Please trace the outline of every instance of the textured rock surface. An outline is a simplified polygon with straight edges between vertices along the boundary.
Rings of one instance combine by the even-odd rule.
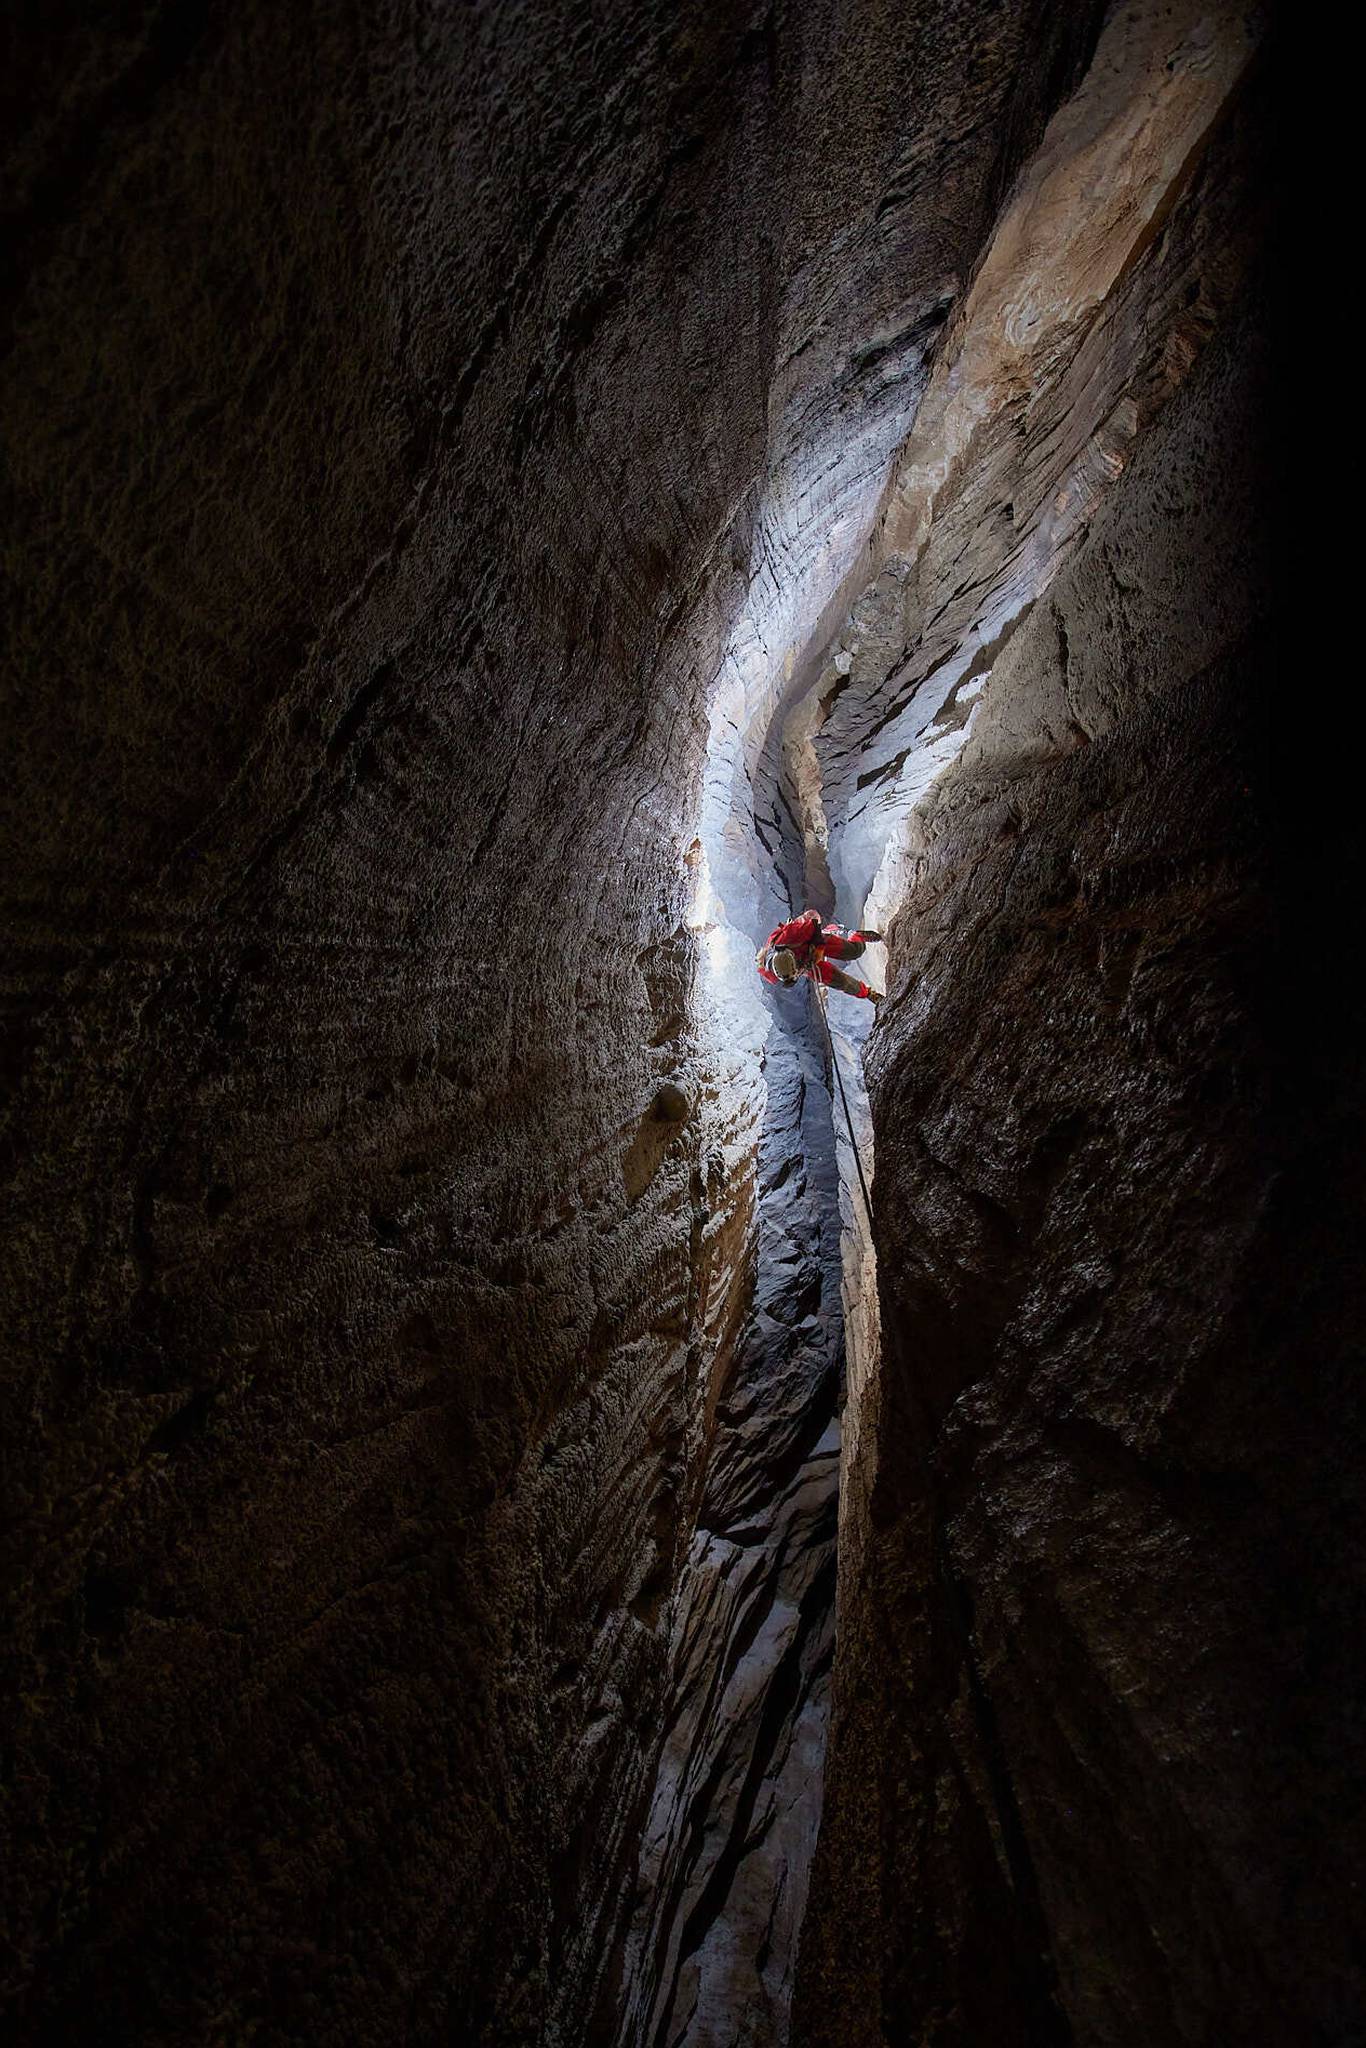
[[[7,1621],[4,2008],[25,2041],[278,2042],[780,2048],[810,1873],[794,2029],[801,2044],[1329,2042],[1354,2039],[1362,1677],[1345,1648],[1361,1529],[1350,1362],[1360,1338],[1360,1019],[1323,964],[1352,954],[1353,893],[1308,941],[1304,908],[1360,849],[1291,836],[1262,749],[1274,553],[1263,523],[1265,74],[1255,10],[1186,1],[642,6],[156,9],[131,2],[13,32],[1,331],[7,651],[2,837]],[[876,1182],[880,1295],[814,1015],[754,982],[754,941],[804,899],[894,929],[892,994],[859,1083],[866,1013],[831,1015]],[[831,1679],[836,1463],[841,1454],[839,1640]]]
[[[70,2040],[88,2024],[138,2041],[576,2040],[605,1995],[661,1735],[709,1654],[756,1700],[782,1786],[807,1778],[829,1616],[815,1611],[829,1544],[831,1302],[788,1417],[757,1456],[744,1417],[770,1299],[745,1334],[759,1222],[755,1194],[810,1046],[773,1058],[770,1118],[757,1028],[728,1065],[699,976],[715,933],[751,935],[781,889],[754,854],[748,816],[727,869],[715,804],[757,773],[787,671],[852,572],[888,452],[907,427],[933,345],[1011,176],[1090,47],[1095,9],[1021,6],[735,8],[305,10],[52,8],[5,68],[29,86],[5,132],[10,263],[3,301],[9,772],[4,781],[8,1540],[12,1544],[6,1996],[27,2039]],[[747,1941],[749,1978],[782,1980],[745,1933],[765,1878],[729,1891],[730,1851],[698,1898],[676,1857],[658,1954],[709,1956],[704,1995]],[[728,1708],[678,1764],[690,1784],[722,1756],[738,1813],[755,1753]],[[706,1562],[766,1502],[764,1583]],[[694,920],[693,846],[711,800],[708,854],[728,915]],[[679,1123],[656,1109],[669,1080],[694,1106]],[[797,1695],[770,1715],[775,1675],[796,1671]],[[796,1892],[769,1926],[790,1941]]]
[[[674,1609],[664,1731],[627,1921],[601,1993],[596,2025],[624,2048],[643,2041],[721,2048],[786,2040],[795,1947],[819,1813],[831,1635],[838,1437],[831,1424],[843,1353],[837,1183],[824,1038],[806,997],[766,996],[752,975],[753,946],[776,922],[811,899],[839,908],[806,816],[816,796],[789,741],[790,712],[806,691],[808,660],[863,567],[864,542],[893,450],[909,428],[947,312],[969,272],[992,203],[1090,51],[1096,21],[1085,9],[1046,21],[1031,47],[1024,16],[996,23],[961,75],[966,18],[949,13],[919,24],[896,52],[904,93],[892,119],[898,150],[870,211],[840,238],[841,291],[862,317],[860,346],[837,343],[848,313],[807,275],[791,302],[791,343],[775,365],[766,472],[752,517],[752,576],[728,636],[710,704],[691,922],[705,934],[697,1006],[704,1041],[719,1052],[717,1115],[726,1141],[759,1146],[754,1305],[714,1410],[705,1492]],[[967,91],[975,118],[962,126]]]
[[[898,858],[909,883],[894,930],[892,991],[870,1049],[884,1357],[855,1417],[841,1533],[839,1642],[825,1812],[803,1948],[794,2038],[805,2044],[1336,2042],[1359,2038],[1366,1998],[1353,1956],[1363,1753],[1358,1605],[1362,1566],[1359,1389],[1362,1093],[1357,1008],[1327,1003],[1325,964],[1342,939],[1312,908],[1311,874],[1359,867],[1360,839],[1326,807],[1298,847],[1271,768],[1275,575],[1263,449],[1270,406],[1265,266],[1245,267],[1266,226],[1251,168],[1264,148],[1262,81],[1244,91],[1181,200],[1112,293],[1083,388],[1105,382],[1101,342],[1143,389],[1148,359],[1172,372],[1121,466],[1007,645],[992,644],[967,749],[917,811]],[[1026,425],[1023,464],[1006,467],[986,426],[938,510],[966,538],[1048,458]],[[963,576],[1000,588],[989,539],[953,552],[949,537],[897,610],[923,637]],[[890,577],[862,620],[890,645]],[[840,706],[852,735],[861,714],[857,688]]]
[[[674,1613],[671,1683],[663,1714],[663,1738],[620,1956],[605,1985],[600,2030],[630,2048],[637,2042],[766,2043],[785,2041],[798,1931],[818,1821],[834,1611],[834,1566],[839,1439],[835,1416],[842,1348],[836,1182],[828,1100],[818,1059],[780,1032],[771,1040],[765,1066],[766,1108],[758,1165],[754,1290],[737,1354],[716,1402],[706,1482]]]

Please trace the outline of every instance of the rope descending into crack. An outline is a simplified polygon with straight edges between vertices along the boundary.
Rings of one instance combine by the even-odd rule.
[[[871,1229],[873,1225],[873,1212],[863,1165],[848,1103],[843,1080],[828,1021],[824,988],[813,980],[819,1010],[853,1150],[864,1203]]]

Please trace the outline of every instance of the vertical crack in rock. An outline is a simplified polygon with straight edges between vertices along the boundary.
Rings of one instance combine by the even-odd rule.
[[[7,1274],[15,1330],[3,1386],[16,1560],[6,1741],[15,1759],[11,2010],[42,2048],[100,2021],[117,2038],[707,2048],[872,2043],[911,2014],[996,2039],[1025,1947],[1026,2029],[1053,1989],[1111,2025],[1137,1977],[1181,1943],[1142,1874],[1117,1925],[1087,1920],[1047,1848],[1078,1771],[1141,1805],[1164,1737],[1160,1704],[1094,1680],[1124,1649],[1055,1582],[976,1499],[1011,1499],[1013,1437],[997,1436],[994,1333],[1051,1343],[1060,1380],[1125,1274],[1126,1246],[1099,1238],[1075,1177],[1107,1131],[1107,1101],[1038,1089],[1023,1136],[999,1110],[1031,1048],[984,1038],[951,1002],[954,963],[981,949],[981,1005],[1028,1018],[1039,963],[1010,939],[1023,900],[1048,945],[1071,933],[1118,1099],[1166,1075],[1170,964],[1127,908],[1148,860],[1138,796],[1102,773],[1132,702],[1121,649],[1174,639],[1108,510],[1217,348],[1253,237],[1235,115],[1256,14],[1175,4],[675,5],[293,10],[242,0],[199,32],[147,7],[59,8],[16,36],[36,88],[5,138],[18,230],[0,370],[17,740],[4,788]],[[866,1160],[878,1136],[879,1275],[810,999],[760,988],[754,945],[806,897],[846,920],[899,925],[871,1114],[861,1072],[866,1011],[836,1002],[830,1020]],[[1185,1543],[1190,1475],[1153,1407],[1114,1411],[1103,1389],[1046,1411],[1046,1468],[1081,1520],[1103,1488],[1119,1536],[1152,1545],[1151,1494]],[[1062,1704],[1030,1754],[1011,1662],[1052,1602],[1067,1670],[1110,1743],[1097,1759]],[[1142,685],[1192,732],[1236,665],[1213,626],[1179,693]],[[1213,852],[1171,898],[1170,950],[1225,897]],[[1072,1251],[1040,1292],[1024,1249],[1051,1204],[1069,1205]],[[1098,877],[1038,829],[1033,777],[1067,798]],[[1168,1838],[1241,1884],[1236,1856],[1201,1833],[1198,1770]],[[935,1791],[903,1817],[906,1736]],[[1032,1870],[1055,1956],[1045,1968],[1022,1895]],[[1195,1946],[1208,1979],[1224,1955],[1215,1923]],[[1170,770],[1156,711],[1139,755]],[[1104,861],[1108,817],[1132,860]]]
[[[613,1977],[618,2043],[774,2048],[786,2041],[798,1936],[817,1827],[831,1657],[842,1347],[835,1159],[823,1054],[809,1014],[786,1014],[763,993],[752,968],[755,942],[804,890],[804,842],[778,769],[782,706],[790,692],[791,647],[847,565],[830,547],[830,502],[861,490],[865,524],[877,490],[862,451],[841,447],[812,491],[825,516],[779,492],[760,515],[759,561],[787,558],[784,578],[761,571],[738,625],[712,722],[713,742],[694,861],[694,921],[701,938],[700,1027],[718,1073],[718,1142],[755,1174],[755,1229],[746,1254],[747,1319],[709,1408],[705,1481],[672,1617],[671,1700],[619,1963]],[[851,547],[860,523],[848,517]]]
[[[707,1417],[706,1481],[671,1619],[671,1701],[630,1901],[599,2008],[601,2030],[622,2048],[780,2048],[787,2041],[798,1940],[820,1811],[831,1655],[840,1432],[836,1414],[847,1358],[857,1386],[873,1384],[879,1347],[875,1262],[849,1140],[834,1106],[827,1043],[810,992],[774,997],[753,976],[753,948],[771,926],[808,900],[857,922],[862,901],[832,892],[818,733],[852,663],[834,654],[837,682],[824,682],[819,660],[865,571],[867,535],[889,489],[888,460],[911,428],[962,272],[944,269],[914,286],[921,310],[888,334],[849,352],[849,370],[816,409],[784,359],[772,399],[767,483],[752,522],[746,590],[710,700],[710,736],[693,865],[693,925],[700,935],[699,1030],[717,1080],[711,1127],[727,1161],[757,1160],[752,1310]],[[860,1064],[871,1012],[853,1004],[830,1022],[865,1164],[872,1166],[872,1133]],[[1051,51],[1055,91],[1078,60],[1063,45]]]

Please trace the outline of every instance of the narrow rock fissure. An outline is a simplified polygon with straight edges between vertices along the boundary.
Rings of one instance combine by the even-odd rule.
[[[752,770],[734,785],[734,806],[709,836],[717,873],[741,846],[758,896],[741,958],[764,1018],[759,1070],[763,1101],[755,1143],[754,1262],[744,1327],[716,1402],[714,1438],[673,1626],[673,1684],[636,1879],[634,1919],[616,1965],[618,2048],[647,2041],[659,2048],[781,2048],[787,2042],[803,1904],[819,1824],[834,1638],[840,1415],[845,1379],[846,1290],[875,1284],[868,1232],[831,1057],[840,1059],[855,1118],[867,1123],[858,1052],[870,1019],[822,1022],[813,987],[769,992],[752,973],[751,940],[808,902],[831,912],[817,781],[788,724],[807,696],[815,649],[767,697]],[[710,860],[700,895],[710,917],[722,911]]]
[[[708,6],[271,10],[245,0],[199,35],[129,7],[47,10],[17,37],[9,159],[17,283],[1,296],[14,765],[4,784],[5,1416],[15,1561],[4,1748],[15,1761],[3,2005],[36,2048],[82,2033],[148,2042],[464,2041],[500,2048],[882,2048],[904,2041],[1152,2048],[1169,2041],[1347,2039],[1365,2007],[1352,1942],[1362,1677],[1343,1641],[1342,1533],[1358,1526],[1360,1029],[1348,986],[1359,850],[1308,764],[1322,827],[1291,854],[1262,731],[1298,730],[1275,659],[1271,474],[1276,27],[1262,0]],[[887,935],[861,962],[882,1003],[761,982],[755,946],[804,907]]]
[[[813,1676],[814,1731],[801,1798],[804,1832],[782,1865],[749,1856],[750,1815],[761,1794],[773,1799],[789,1762],[774,1701],[794,1670],[794,1635],[776,1620],[791,1599],[794,1547],[780,1531],[808,1469],[790,1447],[815,1434],[831,1384],[851,1391],[857,1429],[874,1416],[882,1357],[872,1219],[861,1183],[876,1165],[861,1054],[872,1020],[863,1004],[835,996],[822,1014],[807,986],[721,1006],[732,1039],[757,1043],[760,1095],[753,1298],[730,1382],[723,1390],[695,1543],[705,1543],[682,1587],[684,1661],[721,1656],[729,1675],[710,1693],[705,1725],[675,1723],[659,1770],[650,1830],[656,1872],[674,1868],[670,1884],[641,1887],[652,1964],[618,2038],[624,2047],[648,2010],[652,2042],[785,2044],[802,1911],[822,1804],[828,1696]],[[928,392],[881,502],[859,595],[835,581],[782,608],[783,547],[762,543],[768,603],[744,622],[752,643],[713,735],[714,760],[699,842],[708,877],[700,929],[734,934],[722,965],[737,977],[768,926],[808,905],[847,924],[886,924],[912,879],[915,807],[967,743],[994,671],[1008,666],[1060,564],[1084,534],[1099,491],[1121,471],[1135,420],[1098,385],[1086,393],[1097,424],[1085,446],[1063,436],[1067,397],[1037,430],[1031,467],[1052,480],[1050,497],[1025,471],[1013,433],[988,441],[963,471],[968,516],[960,518],[944,480],[976,429],[975,395],[963,400],[951,363],[928,366]],[[940,1626],[955,1655],[1012,1903],[1020,1992],[1034,2008],[1039,2037],[1066,2039],[1030,1850],[972,1629],[970,1587],[954,1569],[933,1486],[926,1482],[940,1581]],[[950,343],[982,380],[1002,376],[996,303],[1015,288],[1011,239],[1005,232],[986,257]],[[735,1628],[738,1610],[707,1597],[707,1579],[743,1530],[750,1536],[743,1653],[725,1660],[715,1629]],[[850,1516],[864,1541],[867,1494],[841,1507],[832,1458],[826,1521],[807,1530],[834,1589],[834,1533]],[[989,903],[972,906],[966,933],[999,926],[1025,854],[1017,823]],[[1016,1228],[972,1172],[954,1176],[979,1233]],[[794,1907],[781,1932],[759,1908],[782,1890]],[[1040,381],[1062,375],[1041,350]],[[974,492],[990,500],[992,518],[975,514]],[[1081,745],[1072,713],[1062,746]],[[1043,508],[1015,522],[1024,496]],[[840,1414],[830,1412],[830,1444],[840,1442]],[[905,690],[909,659],[923,680]]]
[[[825,1677],[831,1663],[829,1650],[808,1668],[807,1643],[813,1631],[824,1635],[834,1601],[834,1555],[824,1561],[800,1603],[798,1631],[777,1660],[768,1686],[748,1770],[734,1805],[730,1836],[684,1925],[676,1966],[679,1971],[701,1947],[728,1906],[745,1858],[760,1846],[772,1823],[772,1815],[755,1823],[760,1794],[804,1694],[813,1680]],[[760,1978],[772,1954],[772,1916],[755,1962]],[[775,1904],[781,1888],[781,1879],[774,1889]]]

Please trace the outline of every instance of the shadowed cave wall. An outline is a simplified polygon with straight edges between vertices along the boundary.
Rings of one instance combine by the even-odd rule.
[[[799,2040],[1209,2040],[1270,2002],[1285,2040],[1352,2011],[1343,1930],[1307,1818],[1341,1802],[1354,1730],[1332,1723],[1335,1597],[1300,1601],[1307,1560],[1345,1520],[1347,1416],[1296,1353],[1278,1270],[1301,1275],[1316,1371],[1340,1341],[1353,1094],[1267,1037],[1253,989],[1285,895],[1275,836],[1254,822],[1261,475],[1208,454],[1257,444],[1258,283],[1237,235],[1266,111],[1233,91],[1245,17],[1165,10],[1210,180],[1172,161],[1169,199],[1027,372],[1059,395],[1021,423],[999,396],[921,532],[913,425],[951,441],[953,375],[1010,295],[1018,203],[1092,133],[1048,126],[1057,109],[1138,104],[1142,65],[1097,8],[1038,5],[226,10],[56,9],[13,27],[3,316],[8,752],[3,808],[8,1635],[5,1997],[24,2039],[182,2041],[773,2042]],[[843,1321],[828,1078],[812,1024],[753,992],[749,949],[792,899],[828,885],[839,915],[900,909],[870,1069],[884,1350],[853,1318],[829,1794],[797,1970],[829,1703]],[[950,716],[903,686],[948,649]],[[965,750],[921,809],[937,718]],[[981,512],[1015,497],[1023,560]],[[845,1186],[844,1273],[870,1272]],[[1058,455],[1059,419],[1085,423],[1078,461]]]
[[[1154,258],[1179,274],[1209,263],[1202,229],[1234,190],[1258,251],[1229,312],[1097,511],[1072,559],[996,658],[965,749],[915,815],[890,997],[870,1052],[884,1348],[841,1544],[840,1653],[826,1814],[805,1944],[797,2039],[846,2044],[897,2038],[1112,2042],[1355,2039],[1363,2008],[1352,1933],[1361,1754],[1359,1649],[1343,1626],[1360,1525],[1357,1262],[1341,1234],[1361,1223],[1359,1016],[1325,1011],[1301,864],[1313,846],[1334,870],[1360,854],[1322,812],[1292,862],[1283,779],[1270,771],[1278,577],[1265,426],[1275,404],[1267,224],[1247,155],[1260,131],[1262,80],[1236,110]],[[1306,1831],[1305,1804],[1334,1819]]]

